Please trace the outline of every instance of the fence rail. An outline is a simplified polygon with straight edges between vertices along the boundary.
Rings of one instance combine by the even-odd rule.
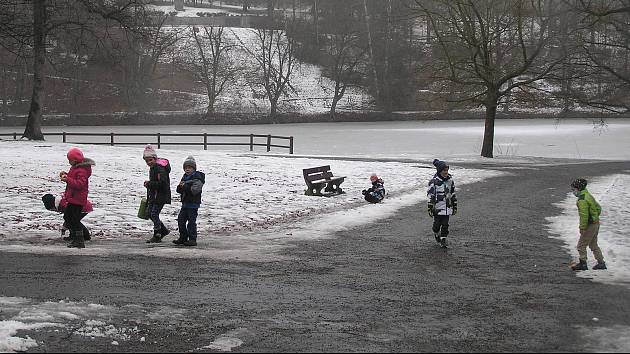
[[[91,133],[69,132],[55,132],[53,133],[43,133],[44,137],[49,136],[61,136],[64,143],[103,145],[143,145],[151,143],[157,145],[158,149],[165,145],[203,146],[205,151],[210,146],[249,146],[251,152],[255,146],[264,146],[269,153],[272,147],[289,149],[289,154],[293,154],[294,150],[294,140],[293,136],[288,137],[284,136],[253,134],[219,134],[197,133]],[[68,141],[68,138],[73,136],[94,137],[108,137],[110,141],[98,142],[90,142]],[[204,139],[201,142],[163,141],[163,138],[170,138],[173,137],[199,137]],[[155,137],[156,141],[145,141],[141,142],[116,140],[116,137]],[[208,138],[240,138],[249,139],[242,142],[225,142],[209,141]],[[0,136],[8,136],[16,140],[23,135],[15,132],[13,133],[0,133]],[[289,141],[288,145],[281,145],[273,141],[274,139],[278,140]],[[261,137],[266,140],[264,143],[260,142]]]

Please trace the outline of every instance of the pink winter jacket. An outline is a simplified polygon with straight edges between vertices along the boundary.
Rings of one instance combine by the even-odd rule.
[[[65,193],[62,193],[59,202],[58,210],[61,211],[65,210],[67,208],[68,202],[67,198],[65,197]],[[82,208],[82,212],[85,213],[89,213],[93,211],[93,206],[92,204],[88,199],[87,202]]]
[[[88,180],[92,173],[91,168],[96,163],[91,159],[85,158],[83,162],[77,164],[71,167],[67,175],[65,197],[68,203],[83,206],[84,208],[89,204],[88,200],[89,184]]]

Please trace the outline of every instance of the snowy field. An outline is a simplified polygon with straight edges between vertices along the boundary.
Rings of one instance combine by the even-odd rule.
[[[435,169],[429,163],[435,156],[451,162],[452,172],[459,186],[502,174],[501,165],[505,161],[536,165],[548,163],[538,158],[581,158],[630,161],[630,120],[613,120],[603,127],[586,120],[550,121],[498,121],[494,159],[482,170],[459,168],[457,162],[478,161],[483,125],[482,121],[355,123],[250,126],[242,127],[99,127],[99,131],[147,131],[271,133],[296,136],[296,152],[304,158],[288,159],[282,154],[251,154],[245,151],[159,150],[159,154],[172,162],[172,189],[182,175],[181,164],[189,152],[194,155],[200,170],[206,172],[207,180],[200,217],[200,246],[195,249],[179,249],[167,244],[150,248],[144,243],[152,224],[135,217],[148,170],[141,157],[142,147],[119,147],[81,146],[87,156],[96,160],[90,194],[96,210],[84,220],[95,236],[83,250],[66,248],[59,235],[61,215],[44,210],[40,197],[46,193],[60,193],[64,188],[57,178],[58,172],[68,168],[65,153],[71,145],[54,142],[26,142],[0,141],[1,181],[0,202],[0,251],[71,255],[84,254],[103,256],[118,254],[140,254],[161,257],[191,257],[261,261],[279,259],[279,252],[295,240],[325,239],[337,231],[393,215],[400,207],[417,204],[425,199],[424,185]],[[53,300],[41,302],[25,298],[3,297],[0,290],[0,306],[3,316],[0,322],[0,351],[22,351],[37,346],[36,341],[26,336],[19,337],[19,329],[72,328],[75,334],[93,338],[105,338],[113,344],[129,340],[145,341],[133,328],[116,328],[107,319],[119,313],[141,322],[150,316],[186,316],[185,310],[172,308],[108,307],[97,304]],[[610,270],[600,272],[586,271],[577,275],[598,281],[630,287],[630,240],[626,237],[630,224],[630,169],[626,172],[589,181],[589,188],[603,206],[600,242]],[[346,194],[328,199],[303,196],[304,183],[301,168],[330,164],[334,174],[348,176],[343,185]],[[564,212],[546,219],[550,233],[566,243],[567,261],[576,257],[577,223],[575,199],[567,188],[567,197],[559,205]],[[630,328],[584,327],[585,336],[606,338],[597,351],[630,351]],[[389,195],[383,204],[367,205],[359,192],[369,186],[368,176],[375,172],[384,179]],[[219,336],[202,349],[229,351],[241,345],[238,332]],[[175,197],[173,205],[164,208],[163,220],[174,231],[178,202]],[[95,127],[73,127],[65,131],[95,131]],[[439,157],[435,155],[436,146],[442,146]],[[1,128],[2,133],[15,128]],[[46,127],[50,132],[61,129]]]
[[[150,236],[151,222],[136,218],[140,198],[146,194],[142,182],[147,179],[148,168],[142,159],[142,148],[82,146],[85,155],[97,162],[90,180],[90,198],[96,210],[84,219],[95,238],[81,254],[103,255],[120,253],[147,254],[171,257],[205,257],[256,260],[267,260],[279,246],[291,241],[326,237],[338,230],[392,215],[401,206],[414,204],[425,197],[424,186],[434,172],[433,166],[427,164],[394,162],[334,161],[307,158],[289,159],[279,156],[269,156],[222,152],[194,152],[198,168],[206,173],[206,185],[198,221],[200,247],[195,249],[168,247],[148,248],[143,241]],[[43,209],[41,196],[47,193],[60,194],[65,187],[58,179],[58,172],[68,168],[65,155],[69,145],[57,143],[19,142],[0,142],[0,158],[5,166],[0,173],[5,188],[0,191],[0,213],[5,216],[0,223],[0,250],[23,252],[77,254],[71,249],[67,249],[59,237],[60,215]],[[329,164],[334,174],[347,177],[342,187],[347,193],[329,198],[305,197],[302,169]],[[370,173],[376,173],[384,179],[389,196],[383,205],[367,205],[360,190],[368,188]],[[172,162],[171,187],[173,191],[183,173],[182,164],[188,152],[161,149],[158,154]],[[475,182],[501,172],[452,168],[459,185]],[[175,197],[173,203],[166,206],[162,213],[165,225],[175,231],[179,202]],[[174,232],[167,242],[177,237]]]

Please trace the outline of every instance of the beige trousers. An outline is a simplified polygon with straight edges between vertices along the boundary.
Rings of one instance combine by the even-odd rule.
[[[579,259],[585,261],[587,260],[587,247],[589,247],[592,251],[596,260],[599,262],[603,262],[603,256],[600,248],[597,243],[598,238],[599,224],[591,224],[584,230],[580,230],[580,237],[577,245],[577,249],[579,253]]]

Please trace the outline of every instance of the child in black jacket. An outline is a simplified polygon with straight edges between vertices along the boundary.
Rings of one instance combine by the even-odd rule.
[[[157,243],[161,242],[162,238],[170,233],[160,219],[159,216],[165,204],[171,204],[170,176],[171,168],[168,159],[158,158],[156,152],[151,145],[147,145],[143,153],[143,158],[146,164],[150,167],[149,172],[149,180],[145,181],[144,185],[147,190],[147,210],[150,218],[153,223],[153,237],[145,242],[149,243]]]

